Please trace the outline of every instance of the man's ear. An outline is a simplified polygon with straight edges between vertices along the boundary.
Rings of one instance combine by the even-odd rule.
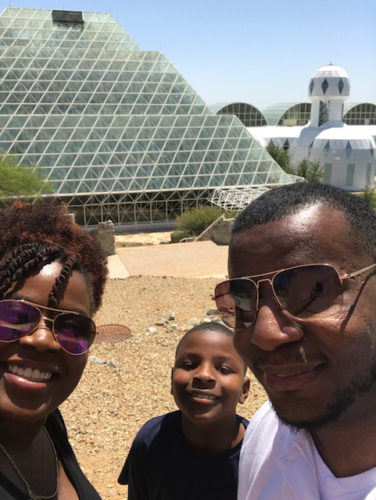
[[[243,383],[242,392],[239,398],[239,402],[240,404],[244,404],[248,396],[250,388],[250,381],[249,377],[245,376],[244,379]]]

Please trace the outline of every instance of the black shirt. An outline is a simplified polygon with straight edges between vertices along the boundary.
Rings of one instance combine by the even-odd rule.
[[[100,500],[100,496],[89,482],[83,473],[79,465],[72,449],[69,443],[66,428],[63,419],[58,409],[51,413],[47,419],[45,426],[54,444],[57,454],[66,474],[76,491],[80,500]],[[0,500],[29,500],[29,496],[23,492],[10,482],[8,478],[0,471]]]
[[[213,456],[206,456],[197,453],[185,442],[180,423],[180,410],[150,420],[139,431],[133,443],[118,480],[120,484],[128,484],[128,500],[237,500],[238,467],[240,450],[242,442],[233,448],[219,455]],[[237,416],[246,428],[248,421],[241,417]]]

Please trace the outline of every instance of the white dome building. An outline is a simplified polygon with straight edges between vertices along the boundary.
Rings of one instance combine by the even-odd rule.
[[[344,104],[350,93],[350,83],[349,78],[345,70],[339,66],[329,64],[318,69],[310,80],[308,93],[312,104],[309,123],[304,126],[277,126],[255,127],[249,128],[250,132],[266,147],[270,141],[284,149],[288,149],[293,163],[297,163],[304,158],[320,162],[324,172],[324,182],[351,191],[359,191],[374,187],[376,168],[376,125],[346,125],[343,120]]]

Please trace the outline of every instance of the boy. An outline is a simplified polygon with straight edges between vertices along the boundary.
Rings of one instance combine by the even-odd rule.
[[[128,484],[128,500],[236,500],[237,492],[238,466],[240,449],[247,421],[236,414],[236,405],[246,400],[249,390],[249,380],[245,375],[246,367],[233,346],[233,336],[231,330],[221,324],[212,322],[200,324],[186,333],[177,346],[174,365],[171,376],[171,391],[179,410],[150,420],[141,428],[134,441],[119,478],[119,484]]]

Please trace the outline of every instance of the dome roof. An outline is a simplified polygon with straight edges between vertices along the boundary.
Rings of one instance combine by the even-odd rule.
[[[328,100],[346,100],[349,95],[350,89],[350,81],[347,72],[342,67],[331,64],[323,66],[318,69],[310,80],[309,89],[309,96],[311,99]]]
[[[346,71],[341,67],[336,65],[331,64],[320,67],[316,72],[315,72],[312,78],[338,77],[343,78],[349,78],[349,77]]]

